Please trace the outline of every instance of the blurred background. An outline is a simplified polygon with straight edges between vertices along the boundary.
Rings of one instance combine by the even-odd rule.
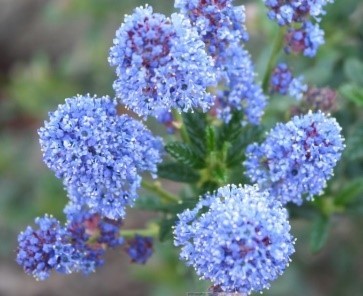
[[[36,131],[52,110],[67,97],[87,93],[113,96],[112,83],[115,76],[107,61],[108,51],[116,30],[122,21],[124,13],[131,13],[133,8],[147,2],[139,0],[0,0],[0,296],[45,295],[148,295],[167,296],[206,291],[210,283],[198,281],[193,272],[178,261],[177,250],[170,248],[171,242],[156,243],[154,257],[144,266],[135,266],[130,264],[125,252],[118,250],[107,253],[106,265],[90,276],[75,275],[65,276],[54,275],[45,282],[38,282],[26,275],[15,263],[17,234],[38,216],[48,212],[62,220],[62,211],[67,200],[61,184],[43,164]],[[298,56],[284,57],[293,67],[295,74],[304,74],[309,84],[321,87],[330,86],[338,91],[338,111],[334,114],[343,127],[347,143],[347,148],[331,186],[337,192],[352,180],[359,181],[363,173],[363,2],[359,0],[343,0],[330,5],[322,23],[326,36],[326,45],[320,49],[315,60]],[[310,246],[312,230],[322,228],[309,213],[292,221],[293,233],[297,238],[297,251],[289,268],[265,295],[352,295],[363,295],[363,196],[358,194],[342,214],[335,214],[329,229],[323,231],[327,238],[326,246],[317,254],[312,254]],[[251,38],[246,47],[251,50],[260,78],[265,68],[278,26],[266,18],[266,10],[260,1],[235,1],[236,4],[247,4],[247,25]],[[273,97],[264,118],[267,125],[288,118],[288,109],[294,103],[286,98]],[[153,215],[134,209],[129,211],[125,227],[143,227],[145,221]],[[173,0],[149,0],[155,11],[170,14],[173,10]],[[165,132],[164,127],[155,126],[154,131],[160,134]]]

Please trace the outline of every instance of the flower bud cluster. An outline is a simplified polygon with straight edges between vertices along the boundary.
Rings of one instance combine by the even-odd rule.
[[[290,1],[284,0],[264,0],[265,5],[269,8],[268,16],[271,20],[275,20],[280,26],[288,26],[289,28],[285,38],[286,44],[285,49],[287,53],[293,52],[297,53],[301,53],[305,56],[310,57],[315,57],[318,47],[324,43],[324,32],[320,29],[318,24],[321,20],[321,16],[325,14],[325,7],[328,3],[332,3],[334,0],[294,0]],[[317,23],[313,24],[309,19],[311,16]]]

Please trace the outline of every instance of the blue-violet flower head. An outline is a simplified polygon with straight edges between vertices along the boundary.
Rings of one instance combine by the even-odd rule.
[[[133,263],[141,264],[145,264],[151,256],[153,253],[153,241],[152,237],[148,237],[137,235],[136,234],[134,238],[128,241],[128,245],[129,244],[126,250]]]
[[[67,238],[65,229],[61,227],[59,221],[48,215],[36,218],[35,223],[39,228],[37,229],[28,226],[25,231],[21,232],[18,237],[17,263],[22,266],[24,270],[27,274],[32,275],[38,280],[44,280],[48,278],[52,270],[68,274],[78,268],[78,254],[70,243]]]
[[[231,44],[238,43],[248,40],[248,35],[245,26],[245,10],[244,6],[240,6],[236,7],[232,5],[232,0],[196,0],[192,1],[188,0],[175,0],[175,7],[180,9],[181,13],[187,16],[191,20],[192,25],[196,27],[203,40],[207,46],[208,53],[215,58],[222,54],[225,49]]]
[[[161,14],[154,13],[150,6],[136,8],[132,15],[126,16],[124,22],[115,34],[114,45],[110,50],[109,59],[110,65],[116,68],[117,79],[113,85],[117,97],[129,108],[141,116],[145,117],[149,115],[155,116],[162,111],[170,111],[173,107],[179,111],[188,111],[194,108],[200,108],[204,111],[208,110],[213,104],[212,96],[205,90],[209,86],[215,85],[215,76],[213,70],[213,59],[207,55],[204,44],[196,30],[182,14],[172,14],[170,19]]]
[[[149,130],[140,122],[126,115],[118,116],[116,108],[116,102],[108,97],[95,98],[87,95],[66,99],[65,104],[60,105],[56,111],[50,114],[50,118],[39,131],[40,141],[45,163],[54,172],[58,178],[62,178],[72,201],[79,200],[81,204],[87,204],[92,210],[112,219],[122,218],[125,214],[125,206],[132,205],[137,196],[136,191],[139,187],[141,179],[140,173],[144,171],[156,173],[157,165],[161,160],[160,154],[162,147],[161,139],[153,136]]]
[[[297,77],[293,77],[292,72],[285,63],[279,63],[275,68],[272,73],[270,83],[270,88],[273,93],[278,93],[282,95],[288,94],[295,99],[300,100],[303,96],[303,95],[307,90],[307,86],[304,82],[303,76]]]
[[[247,159],[244,163],[246,171],[252,182],[257,182],[263,190],[268,190],[271,195],[284,203],[291,202],[301,205],[304,197],[310,201],[314,195],[320,195],[326,186],[327,180],[331,178],[333,174],[333,169],[340,158],[344,148],[343,139],[340,134],[341,128],[334,118],[330,117],[319,111],[316,113],[309,113],[303,116],[295,116],[287,124],[279,123],[267,134],[265,141],[261,144],[254,143],[249,145],[246,150]]]
[[[259,124],[261,118],[264,113],[264,110],[267,104],[267,99],[263,92],[261,87],[255,80],[256,76],[251,58],[248,52],[239,44],[234,44],[225,49],[225,51],[219,57],[217,66],[218,79],[220,84],[224,86],[224,90],[217,92],[216,99],[216,103],[214,107],[218,118],[227,123],[228,123],[231,118],[234,111],[243,111],[244,115],[243,123],[250,123],[254,125]]]
[[[276,21],[281,26],[289,25],[293,22],[303,22],[309,18],[309,16],[313,16],[317,21],[320,21],[320,16],[325,14],[324,6],[328,3],[332,3],[334,0],[291,0],[264,0],[266,6],[270,9],[268,13],[269,18]]]
[[[301,53],[307,57],[314,57],[316,54],[318,49],[324,42],[324,31],[320,29],[319,24],[313,24],[308,21],[303,23],[300,28],[290,28],[287,33],[285,37],[285,52],[288,53],[292,52],[297,53]]]
[[[210,280],[216,286],[224,292],[237,292],[249,294],[254,291],[260,291],[269,287],[271,282],[281,275],[290,262],[290,257],[294,251],[294,238],[291,236],[287,210],[282,207],[281,203],[271,198],[266,191],[259,191],[258,186],[244,186],[229,185],[220,188],[212,194],[206,194],[194,209],[185,211],[178,215],[179,219],[174,229],[175,245],[181,247],[181,258],[194,267],[197,273],[201,278]]]

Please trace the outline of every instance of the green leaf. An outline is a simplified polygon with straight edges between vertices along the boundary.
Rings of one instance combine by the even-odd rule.
[[[240,113],[236,112],[232,115],[232,119],[231,119],[228,124],[223,124],[218,130],[218,140],[217,142],[220,149],[223,145],[223,143],[227,142],[231,142],[233,141],[240,136],[243,130],[243,127],[241,123],[241,117]]]
[[[203,160],[206,154],[205,143],[205,134],[207,123],[206,114],[197,111],[192,113],[182,113],[183,120],[183,124],[185,125],[190,141],[191,147]]]
[[[165,147],[165,150],[174,158],[179,162],[185,165],[189,166],[193,168],[201,168],[205,167],[205,164],[203,159],[196,153],[195,153],[189,145],[179,142],[170,142],[172,143],[168,143]]]
[[[324,246],[326,242],[328,237],[330,224],[330,219],[327,217],[322,215],[318,215],[320,216],[317,216],[313,223],[310,242],[311,252],[315,253],[319,252]]]
[[[214,126],[207,126],[205,134],[206,140],[206,144],[208,152],[210,152],[215,151],[216,147],[216,136],[215,131],[213,127]]]
[[[358,85],[363,85],[363,62],[356,58],[348,58],[345,63],[344,66],[344,73],[347,78],[352,82]]]
[[[346,84],[342,86],[341,86],[339,90],[339,91],[343,97],[349,100],[357,105],[361,107],[363,106],[363,88],[358,86],[354,84]]]
[[[351,134],[347,137],[346,144],[346,148],[343,155],[347,159],[351,161],[353,161],[358,160],[363,158],[363,149],[360,148],[363,146],[363,124],[358,124],[354,129]]]
[[[200,176],[198,172],[197,172],[192,168],[186,165],[176,162],[166,162],[168,163],[163,163],[158,166],[158,176],[165,179],[172,180],[177,182],[190,183],[197,183],[200,178]]]
[[[241,164],[245,157],[245,150],[248,144],[249,144],[255,141],[260,137],[262,130],[260,127],[251,126],[247,126],[245,127],[244,127],[240,135],[232,140],[230,143],[230,147],[228,151],[227,156],[226,163],[228,167],[232,167]]]
[[[335,205],[340,206],[349,204],[354,202],[359,195],[363,193],[363,178],[357,178],[352,180],[340,191],[338,195],[336,195],[334,201]]]

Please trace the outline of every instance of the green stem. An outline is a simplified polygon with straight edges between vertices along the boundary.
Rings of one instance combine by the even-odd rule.
[[[144,188],[159,195],[165,202],[177,202],[179,201],[178,197],[166,191],[161,187],[161,183],[159,182],[148,182],[144,180],[143,180],[141,184],[143,188]]]
[[[157,224],[151,224],[148,228],[142,229],[122,229],[120,232],[120,236],[124,237],[125,238],[133,238],[136,234],[142,236],[157,237],[159,234],[159,228]]]
[[[183,121],[183,119],[181,115],[178,111],[174,109],[172,112],[174,117],[175,121],[177,121],[180,126],[179,128],[180,132],[180,135],[182,139],[185,143],[189,143],[189,137],[184,124]]]
[[[262,86],[265,93],[269,92],[268,91],[269,84],[270,78],[272,71],[276,64],[276,62],[283,44],[285,32],[284,28],[280,28],[276,37],[271,53],[266,69],[265,73],[263,77],[263,82]]]

